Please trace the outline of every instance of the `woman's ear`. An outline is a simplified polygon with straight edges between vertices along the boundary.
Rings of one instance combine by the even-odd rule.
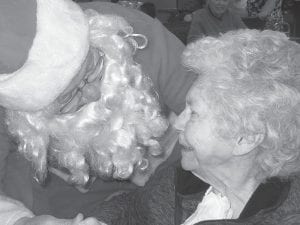
[[[234,151],[233,149],[233,154],[238,156],[239,155],[243,155],[247,154],[257,147],[263,140],[264,138],[264,134],[261,133],[259,134],[250,135],[246,136],[242,136],[238,137],[236,141]]]

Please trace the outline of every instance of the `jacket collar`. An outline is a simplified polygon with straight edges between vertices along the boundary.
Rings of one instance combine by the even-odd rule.
[[[245,219],[252,216],[256,214],[262,210],[271,210],[278,207],[287,197],[291,186],[290,181],[286,180],[280,180],[277,176],[269,179],[264,183],[260,184],[249,200],[244,209],[240,215],[239,219]],[[178,167],[176,177],[176,189],[177,193],[184,198],[191,198],[191,196],[199,196],[199,193],[204,193],[208,189],[209,185],[198,178],[191,173]]]

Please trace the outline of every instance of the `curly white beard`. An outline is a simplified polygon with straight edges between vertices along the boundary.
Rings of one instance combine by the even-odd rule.
[[[67,169],[71,176],[70,182],[82,185],[87,183],[91,174],[103,177],[112,177],[118,179],[128,179],[135,169],[146,170],[148,166],[147,156],[164,154],[156,138],[162,136],[168,126],[166,119],[161,116],[158,102],[152,88],[149,78],[143,75],[141,68],[133,59],[133,55],[136,50],[145,47],[138,45],[134,38],[137,36],[130,25],[122,18],[110,15],[100,15],[94,11],[87,10],[90,26],[90,40],[91,46],[104,53],[104,65],[98,77],[103,77],[96,82],[101,94],[100,99],[84,105],[77,111],[73,113],[59,114],[56,102],[41,111],[33,112],[7,111],[7,121],[10,132],[19,138],[19,150],[28,160],[32,161],[36,171],[36,176],[41,183],[45,180],[49,165]],[[93,89],[96,85],[90,85]]]

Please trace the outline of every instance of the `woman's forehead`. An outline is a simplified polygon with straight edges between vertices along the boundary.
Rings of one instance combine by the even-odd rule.
[[[186,100],[187,106],[188,106],[193,110],[198,112],[199,113],[208,113],[209,111],[209,105],[207,101],[205,100],[199,87],[199,86],[194,85],[190,90],[188,93]]]

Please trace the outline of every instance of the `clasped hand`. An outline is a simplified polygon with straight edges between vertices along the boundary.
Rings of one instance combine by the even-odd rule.
[[[84,219],[83,215],[82,214],[78,214],[74,219],[59,219],[49,215],[46,215],[36,216],[32,218],[23,218],[17,221],[14,225],[106,225],[106,224],[101,222],[96,219],[91,217]]]

